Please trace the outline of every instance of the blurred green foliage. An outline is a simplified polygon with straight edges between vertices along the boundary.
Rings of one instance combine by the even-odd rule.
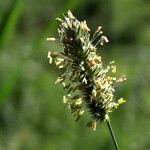
[[[127,103],[111,115],[113,127],[122,150],[150,150],[150,132],[149,128],[150,124],[149,118],[150,114],[149,108],[150,104],[149,96],[150,88],[149,84],[150,82],[150,27],[150,1],[146,0],[139,1],[135,0],[79,0],[74,1],[72,0],[64,1],[66,0],[39,0],[35,1],[31,0],[2,0],[0,3],[0,149],[5,150],[92,150],[90,149],[99,150],[114,149],[109,133],[105,124],[100,124],[96,132],[92,131],[86,127],[87,117],[76,123],[70,112],[65,109],[62,100],[63,91],[60,87],[54,84],[57,74],[54,67],[48,64],[47,55],[48,50],[53,49],[58,50],[62,49],[60,43],[48,43],[45,39],[50,36],[56,36],[57,24],[53,18],[59,17],[69,9],[81,20],[87,20],[88,25],[94,30],[99,25],[103,26],[104,33],[110,38],[110,43],[103,47],[99,47],[99,52],[106,63],[111,60],[115,60],[119,71],[118,76],[124,73],[127,75],[127,82],[116,90],[116,97],[126,97]]]

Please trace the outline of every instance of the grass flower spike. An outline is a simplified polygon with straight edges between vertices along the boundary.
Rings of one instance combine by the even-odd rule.
[[[91,115],[91,119],[88,124],[94,131],[96,128],[96,122],[103,122],[108,119],[109,114],[115,109],[119,107],[119,105],[126,101],[122,98],[115,100],[114,96],[115,90],[116,85],[120,84],[126,79],[124,75],[122,77],[118,78],[115,77],[116,69],[116,65],[115,67],[114,61],[110,62],[107,67],[103,67],[103,62],[101,56],[97,55],[97,44],[103,45],[110,41],[103,34],[101,25],[98,27],[92,37],[90,34],[90,30],[85,20],[81,22],[76,19],[69,10],[67,14],[63,19],[58,18],[56,19],[59,23],[59,27],[58,31],[60,40],[63,46],[63,50],[59,53],[53,52],[48,52],[49,63],[54,63],[59,70],[60,74],[58,78],[55,83],[61,84],[66,92],[66,95],[63,96],[63,102],[70,110],[76,118],[76,121],[78,121],[82,115],[83,116],[85,112],[89,112]],[[55,41],[55,38],[47,38],[47,40]]]

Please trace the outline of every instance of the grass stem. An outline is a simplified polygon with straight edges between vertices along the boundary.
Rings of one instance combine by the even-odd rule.
[[[116,139],[114,134],[110,121],[108,116],[106,120],[107,124],[107,125],[111,134],[113,140],[116,150],[119,150],[119,147]]]

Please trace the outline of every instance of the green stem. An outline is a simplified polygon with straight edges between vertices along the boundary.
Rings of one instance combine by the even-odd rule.
[[[107,125],[111,134],[113,140],[116,150],[119,150],[119,147],[114,134],[110,121],[108,116],[106,119]]]

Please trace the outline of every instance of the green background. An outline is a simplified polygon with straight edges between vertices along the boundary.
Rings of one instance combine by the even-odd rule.
[[[57,31],[58,25],[54,18],[58,17],[62,17],[62,13],[66,14],[69,8],[79,20],[86,20],[89,27],[93,32],[100,24],[103,28],[104,33],[109,38],[110,42],[106,45],[102,47],[98,45],[98,51],[106,65],[110,60],[115,60],[118,70],[118,76],[125,73],[127,77],[127,81],[117,88],[116,97],[123,97],[128,101],[111,114],[111,121],[121,150],[150,150],[150,88],[150,0],[35,0],[1,0],[0,3],[0,150],[113,150],[114,146],[109,132],[105,123],[99,124],[95,133],[86,126],[88,118],[82,118],[77,124],[68,110],[66,110],[62,102],[63,91],[60,86],[54,84],[58,74],[55,67],[48,64],[47,53],[50,50],[60,51],[62,48],[60,43],[56,43],[46,41],[46,37],[58,37]]]

